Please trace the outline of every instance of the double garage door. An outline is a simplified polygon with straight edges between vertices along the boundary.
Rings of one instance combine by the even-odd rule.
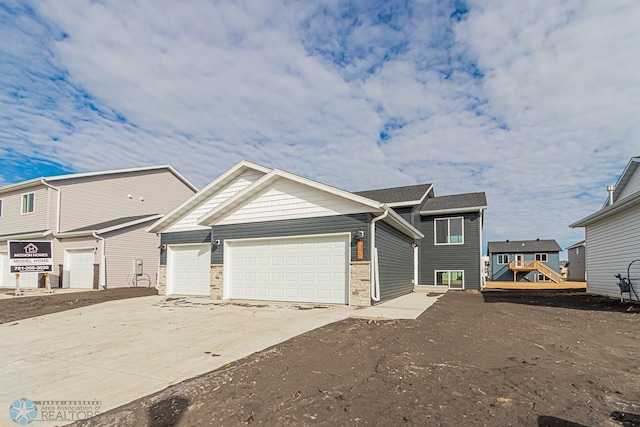
[[[335,303],[348,304],[348,238],[343,236],[311,236],[309,237],[294,237],[271,239],[228,241],[225,247],[225,298],[302,302]]]

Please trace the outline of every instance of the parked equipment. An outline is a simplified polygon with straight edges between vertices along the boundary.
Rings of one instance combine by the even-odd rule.
[[[636,284],[640,281],[640,259],[631,262],[628,267],[627,272],[627,277],[622,277],[620,273],[619,273],[614,276],[619,280],[617,284],[620,289],[620,294],[621,302],[624,302],[624,298],[623,293],[628,293],[629,301],[633,301],[632,294],[635,296],[635,301],[640,302],[640,299],[636,290],[633,283],[635,280]]]

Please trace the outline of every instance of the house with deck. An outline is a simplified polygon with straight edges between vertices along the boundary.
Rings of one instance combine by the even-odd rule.
[[[37,178],[0,187],[0,287],[15,287],[15,275],[10,272],[8,248],[8,241],[52,241],[54,269],[50,274],[51,287],[96,289],[110,287],[125,287],[141,281],[146,285],[155,285],[158,268],[157,252],[159,245],[159,237],[146,232],[146,228],[195,192],[196,188],[170,166],[152,166],[124,169],[70,174]],[[19,277],[21,288],[44,287],[44,273],[22,273]]]
[[[560,264],[559,255],[562,249],[554,239],[545,240],[537,239],[531,240],[488,242],[487,252],[490,259],[490,280],[496,282],[528,282],[532,283],[545,282],[561,283]]]
[[[428,285],[451,289],[480,289],[482,281],[481,248],[482,222],[486,205],[485,193],[436,197],[432,184],[427,184],[353,192],[342,190],[283,170],[267,168],[247,161],[241,161],[152,225],[147,231],[161,235],[159,289],[162,294],[200,295],[218,299],[242,299],[344,304],[366,306],[412,292],[415,287]]]
[[[586,281],[588,293],[614,297],[620,297],[620,292],[615,275],[619,273],[626,277],[630,263],[636,260],[640,260],[640,155],[630,159],[616,183],[607,187],[608,195],[601,209],[596,212],[581,219],[570,225],[571,228],[585,228]],[[636,283],[640,282],[640,277],[634,277]],[[640,261],[633,264],[638,267]],[[632,275],[640,276],[632,271]],[[636,291],[640,293],[636,284]]]

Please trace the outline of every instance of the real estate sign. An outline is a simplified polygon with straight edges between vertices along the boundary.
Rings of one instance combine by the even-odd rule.
[[[9,241],[9,247],[10,269],[11,273],[49,272],[53,271],[52,241]]]

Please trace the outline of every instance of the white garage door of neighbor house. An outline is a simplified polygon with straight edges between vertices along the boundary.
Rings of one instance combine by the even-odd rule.
[[[65,287],[85,289],[92,289],[94,282],[94,253],[93,249],[83,249],[79,250],[65,250],[66,260],[66,266],[64,267],[63,280]]]
[[[210,269],[211,259],[210,244],[202,245],[186,245],[175,246],[169,245],[168,250],[168,272],[170,279],[167,294],[206,296],[210,295]]]
[[[0,253],[0,286],[15,288],[15,274],[10,272],[10,262],[8,253]],[[19,279],[21,288],[37,288],[38,284],[38,273],[21,273]]]
[[[229,276],[227,298],[301,302],[335,303],[348,304],[347,280],[348,270],[348,238],[343,236],[314,236],[312,237],[293,237],[289,238],[228,242],[226,248],[229,252],[225,261],[228,265]]]

